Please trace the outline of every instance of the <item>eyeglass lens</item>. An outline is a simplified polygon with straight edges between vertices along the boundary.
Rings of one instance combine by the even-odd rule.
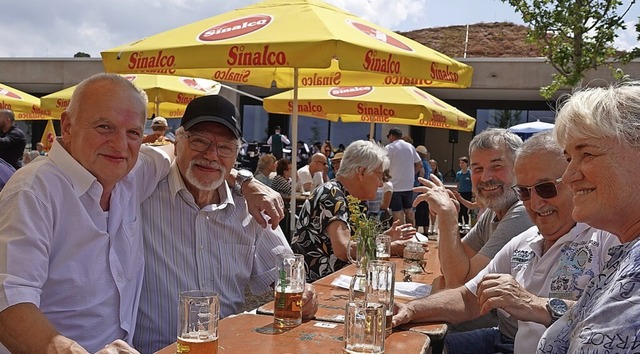
[[[215,146],[217,154],[221,157],[230,157],[234,156],[237,152],[237,147],[235,144],[228,142],[214,142],[207,138],[197,135],[187,135],[189,147],[195,151],[199,152],[203,152],[209,149],[211,145]]]
[[[556,186],[557,182],[544,182],[539,184],[529,187],[516,186],[516,191],[520,200],[525,201],[529,200],[531,197],[531,190],[534,189],[538,196],[544,199],[549,199],[557,196],[558,192]]]

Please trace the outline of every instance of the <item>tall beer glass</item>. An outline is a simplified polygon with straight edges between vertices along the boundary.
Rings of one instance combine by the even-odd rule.
[[[177,353],[202,354],[216,354],[218,346],[219,297],[216,292],[203,290],[191,290],[180,293],[179,298],[179,313],[177,337]]]
[[[276,268],[277,272],[277,277],[275,282],[274,297],[274,328],[281,329],[285,329],[295,327],[302,323],[302,297],[305,286],[305,280],[304,255],[288,253],[278,255]]]

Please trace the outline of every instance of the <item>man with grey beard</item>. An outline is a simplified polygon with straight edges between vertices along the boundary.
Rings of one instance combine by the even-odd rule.
[[[153,353],[176,341],[176,326],[178,319],[178,293],[187,290],[213,290],[220,295],[220,316],[225,317],[240,312],[245,301],[245,290],[248,285],[254,294],[262,294],[272,290],[271,286],[275,280],[276,256],[281,253],[293,253],[280,228],[263,228],[248,212],[245,200],[239,195],[237,186],[228,186],[226,180],[236,160],[242,138],[238,123],[239,113],[233,104],[221,96],[203,96],[190,102],[181,121],[181,127],[176,131],[175,158],[168,176],[159,182],[151,197],[142,204],[145,267],[134,341],[135,347],[142,353]],[[314,316],[317,303],[312,290],[308,288],[303,295],[303,317]],[[244,175],[239,170],[237,179]]]
[[[474,137],[470,143],[469,151],[473,191],[478,201],[488,209],[464,238],[460,239],[456,207],[452,200],[433,198],[428,197],[444,191],[444,185],[434,180],[420,180],[424,186],[415,188],[416,192],[425,193],[431,210],[437,214],[439,231],[438,252],[443,275],[434,282],[434,289],[454,288],[462,285],[487,266],[496,253],[510,240],[533,225],[522,203],[511,188],[515,183],[514,163],[516,151],[522,143],[521,138],[505,129],[494,128],[486,130]]]

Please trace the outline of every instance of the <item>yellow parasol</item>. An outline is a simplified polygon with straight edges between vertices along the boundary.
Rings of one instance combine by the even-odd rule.
[[[149,100],[148,112],[154,113],[158,116],[162,116],[166,118],[175,118],[182,117],[187,104],[195,98],[207,94],[217,94],[220,88],[220,84],[211,80],[196,78],[161,75],[138,74],[122,75],[130,80],[136,87],[145,91]],[[71,97],[76,86],[73,86],[44,96],[40,100],[43,108],[50,110],[52,115],[59,117],[69,104]]]
[[[53,124],[53,120],[49,119],[46,126],[40,141],[42,144],[46,152],[50,151],[51,148],[56,138],[56,133]]]
[[[149,73],[206,77],[214,80],[266,87],[276,86],[294,88],[293,101],[297,103],[297,87],[304,86],[362,85],[366,75],[378,76],[379,85],[417,84],[406,80],[414,80],[440,87],[469,87],[472,76],[471,67],[394,32],[364,20],[319,0],[266,0],[261,2],[142,39],[101,53],[106,71],[122,73]],[[292,112],[292,140],[297,141],[298,115],[296,103]],[[328,69],[308,77],[299,77],[302,70],[313,70]],[[348,72],[358,72],[350,77],[358,82],[346,82],[342,79]],[[292,166],[296,170],[296,149],[292,150]],[[291,198],[291,210],[295,210],[295,198]],[[292,185],[296,186],[296,173],[292,177]]]
[[[0,109],[9,109],[14,112],[16,120],[42,120],[51,119],[51,112],[47,110],[43,110],[40,106],[40,99],[24,92],[3,84],[0,84]]]
[[[456,108],[418,88],[412,86],[400,87],[342,86],[329,88],[325,87],[306,87],[298,89],[298,113],[302,115],[337,121],[339,116],[343,122],[361,122],[408,125],[459,130],[468,132],[473,131],[475,124],[475,119],[460,111]],[[263,102],[264,109],[269,113],[291,114],[293,109],[293,91],[287,91],[265,98]]]
[[[376,74],[381,81],[375,81],[375,85],[434,85],[440,87],[467,87],[471,84],[472,68],[412,40],[318,0],[267,0],[142,39],[101,53],[106,71],[122,73],[150,73],[204,77],[233,83],[269,87],[275,82],[277,87],[294,87],[293,69],[298,68],[309,83],[300,82],[299,86],[329,86],[363,84],[363,73]],[[327,72],[312,70],[329,68]]]

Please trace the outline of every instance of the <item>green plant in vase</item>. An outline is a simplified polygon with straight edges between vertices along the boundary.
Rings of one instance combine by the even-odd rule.
[[[376,217],[368,217],[366,213],[366,209],[359,199],[349,195],[347,198],[350,222],[353,231],[350,241],[356,243],[356,260],[350,259],[359,268],[358,271],[364,273],[368,263],[368,260],[372,260],[376,259],[376,249],[375,240],[378,234],[382,232],[382,224]]]

